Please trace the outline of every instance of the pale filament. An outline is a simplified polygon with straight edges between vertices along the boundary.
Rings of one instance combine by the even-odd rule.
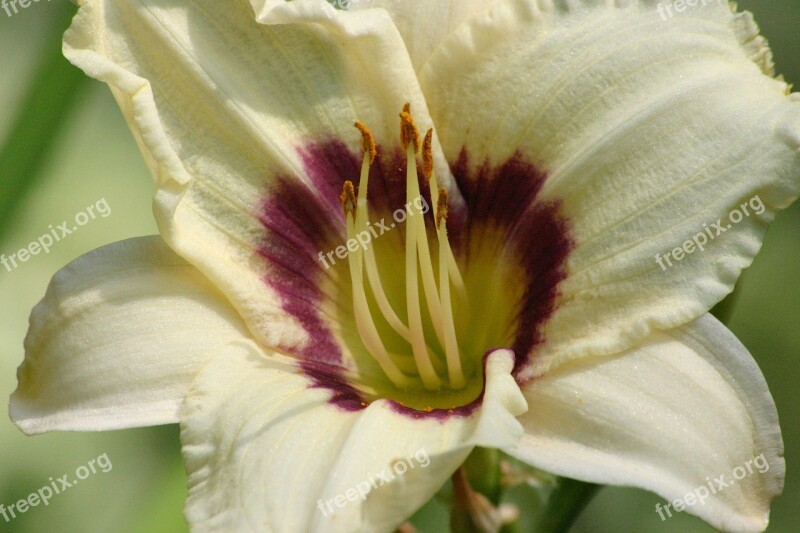
[[[372,244],[348,255],[356,326],[366,349],[374,358],[395,386],[405,389],[420,381],[426,390],[439,390],[443,385],[443,380],[437,373],[433,363],[433,353],[426,342],[420,296],[420,275],[430,321],[440,344],[444,349],[448,375],[447,386],[458,390],[466,385],[455,328],[450,287],[451,283],[466,306],[466,298],[463,281],[448,240],[446,224],[447,212],[447,192],[437,188],[435,174],[427,171],[430,141],[427,137],[423,157],[435,212],[438,245],[439,284],[435,278],[423,213],[409,213],[406,220],[405,263],[406,302],[408,325],[404,324],[392,307],[383,288]],[[367,196],[370,167],[376,155],[375,143],[367,127],[360,123],[355,124],[362,134],[364,153],[357,199],[352,182],[346,181],[342,195],[342,203],[346,215],[348,239],[353,239],[359,232],[368,231],[369,215]],[[420,148],[419,135],[407,104],[401,115],[401,136],[407,159],[406,200],[410,207],[420,196],[416,156]],[[410,359],[400,359],[401,366],[385,348],[369,306],[363,273],[365,269],[371,290],[382,316],[392,329],[410,344],[414,366],[409,366]]]

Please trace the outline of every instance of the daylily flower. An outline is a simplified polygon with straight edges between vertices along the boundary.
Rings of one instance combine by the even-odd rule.
[[[179,422],[190,487],[186,518],[197,531],[389,531],[429,500],[476,446],[498,448],[538,468],[581,480],[646,488],[724,530],[759,531],[766,527],[770,501],[783,490],[784,464],[777,414],[766,383],[747,349],[707,311],[725,296],[758,250],[768,222],[797,197],[800,165],[800,104],[784,82],[773,77],[771,55],[750,16],[713,2],[664,21],[652,2],[592,5],[544,0],[371,0],[341,11],[320,0],[191,1],[85,0],[65,39],[65,55],[88,74],[109,84],[157,182],[154,209],[161,235],[116,243],[87,254],[59,272],[33,314],[10,414],[23,431],[100,430]],[[721,220],[720,233],[664,269],[655,261]],[[685,495],[750,463],[749,474],[693,503]],[[728,215],[756,197],[763,206],[726,228]],[[763,455],[767,470],[751,467]]]

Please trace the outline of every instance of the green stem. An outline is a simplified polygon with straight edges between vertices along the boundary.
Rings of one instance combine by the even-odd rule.
[[[541,521],[536,529],[537,533],[560,533],[567,532],[585,507],[601,486],[561,477],[559,483],[549,497]]]
[[[54,17],[52,31],[44,47],[35,76],[28,88],[25,98],[10,130],[8,139],[0,151],[0,228],[0,242],[9,233],[11,220],[25,197],[38,181],[39,176],[55,141],[76,102],[81,89],[87,85],[88,79],[82,72],[68,63],[61,53],[61,33],[68,26],[76,8],[67,2],[51,4],[51,9],[57,10]]]
[[[500,469],[500,453],[497,449],[476,447],[468,457],[464,464],[470,485],[477,491],[483,493],[495,506],[499,503],[502,491],[500,484],[502,475]]]

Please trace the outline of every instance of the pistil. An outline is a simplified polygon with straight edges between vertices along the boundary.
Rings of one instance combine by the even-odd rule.
[[[440,189],[437,200],[437,205],[435,218],[439,245],[439,263],[440,297],[444,314],[443,321],[445,340],[444,346],[448,365],[448,375],[451,387],[455,389],[460,389],[466,385],[461,365],[460,354],[456,336],[450,292],[450,281],[448,256],[452,254],[447,236],[446,224],[448,208],[448,195],[446,189]]]

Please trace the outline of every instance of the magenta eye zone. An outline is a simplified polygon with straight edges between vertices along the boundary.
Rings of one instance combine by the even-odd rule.
[[[548,175],[518,152],[498,165],[473,160],[465,148],[451,166],[457,189],[449,194],[459,200],[450,203],[447,219],[448,235],[469,286],[479,285],[471,268],[481,256],[512,263],[518,279],[504,281],[514,293],[513,309],[509,311],[502,342],[469,347],[471,358],[478,360],[473,366],[482,367],[482,356],[489,350],[502,347],[512,348],[516,357],[514,373],[517,377],[535,355],[536,348],[543,340],[543,326],[555,310],[559,282],[565,278],[565,261],[574,246],[567,220],[561,215],[559,202],[543,202],[537,198]],[[303,146],[300,151],[309,186],[296,176],[283,176],[263,204],[261,220],[267,234],[258,253],[271,265],[265,282],[279,294],[283,310],[292,315],[308,334],[308,340],[301,348],[281,347],[297,356],[301,370],[313,379],[314,386],[331,390],[331,403],[349,411],[363,409],[373,398],[351,382],[340,343],[320,310],[323,300],[331,296],[323,287],[333,273],[328,268],[348,269],[347,264],[333,255],[322,263],[319,257],[343,244],[347,238],[340,196],[344,182],[358,176],[361,164],[359,156],[338,139]],[[377,157],[370,168],[368,199],[375,227],[391,227],[379,221],[383,216],[389,221],[394,210],[406,204],[407,163],[401,150],[390,151],[379,146]],[[441,416],[445,414],[469,414],[481,400],[482,390],[475,389],[478,396],[460,405],[423,411],[396,406],[413,416]],[[484,312],[485,295],[479,294],[470,304],[477,315]],[[433,205],[426,180],[420,175],[420,189],[426,205]],[[435,224],[434,208],[423,215],[429,232]],[[392,232],[404,233],[403,224],[392,224]],[[385,229],[377,231],[378,239],[391,238],[382,236]]]

